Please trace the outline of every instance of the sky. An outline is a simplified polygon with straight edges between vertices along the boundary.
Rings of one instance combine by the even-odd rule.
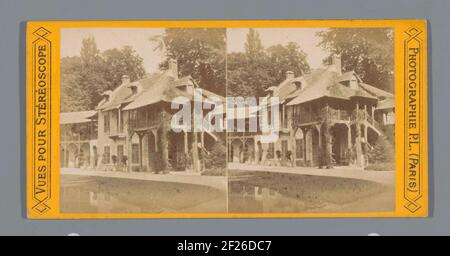
[[[317,46],[320,40],[316,35],[317,32],[325,30],[325,28],[256,28],[255,30],[259,33],[261,41],[265,49],[266,48],[278,44],[284,45],[289,42],[295,42],[299,44],[301,48],[307,55],[308,62],[312,69],[322,67],[322,60],[329,54],[321,48]],[[244,52],[245,46],[246,36],[248,32],[248,28],[233,28],[227,30],[227,52]]]
[[[159,50],[155,50],[155,43],[150,42],[149,38],[156,35],[160,35],[164,33],[164,28],[67,28],[61,30],[61,57],[74,56],[79,56],[80,54],[82,39],[90,36],[94,37],[98,48],[101,51],[114,48],[121,48],[125,46],[131,46],[143,60],[143,64],[147,73],[157,72],[159,63],[163,60],[164,54]],[[317,45],[319,41],[315,34],[319,31],[325,30],[320,28],[257,28],[263,45],[266,48],[278,44],[285,44],[289,42],[297,42],[308,57],[308,62],[312,68],[317,68],[322,66],[322,61],[328,54]],[[228,52],[243,52],[248,28],[233,28],[227,30],[227,48]]]
[[[98,48],[101,51],[114,48],[121,48],[125,46],[131,46],[143,60],[143,64],[147,73],[152,73],[158,71],[158,64],[162,61],[164,56],[160,50],[153,50],[157,44],[150,42],[149,38],[153,36],[163,34],[164,30],[163,28],[83,28],[79,29],[73,28],[68,28],[61,31],[61,57],[74,56],[79,56],[82,44],[82,39],[90,36],[94,37]]]

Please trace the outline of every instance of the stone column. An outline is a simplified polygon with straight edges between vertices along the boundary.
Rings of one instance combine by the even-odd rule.
[[[254,164],[258,164],[258,159],[259,161],[258,156],[259,149],[258,147],[256,138],[255,136],[253,140],[254,144],[254,149],[253,153],[254,157]]]
[[[291,126],[290,133],[290,137],[291,151],[292,165],[295,166],[296,160],[296,139],[295,137],[296,129],[293,129]]]
[[[315,129],[316,128],[318,132],[318,140],[319,148],[323,147],[322,146],[322,138],[321,127],[317,125],[316,125]]]
[[[143,149],[142,142],[144,135],[143,133],[138,133],[139,145],[139,164],[142,169],[143,166]]]
[[[303,136],[303,156],[304,166],[306,166],[307,156],[307,136],[308,128],[302,128]]]
[[[355,141],[356,155],[356,165],[362,167],[364,162],[364,158],[362,153],[361,136],[361,124],[359,112],[359,104],[357,101],[356,106],[356,121],[355,119],[356,129],[355,131],[356,135]]]
[[[198,172],[200,171],[199,164],[198,145],[198,139],[197,132],[199,132],[195,129],[195,125],[194,125],[194,129],[192,133],[192,150],[193,172]],[[192,115],[192,123],[193,125],[195,121],[195,115],[196,114]]]
[[[118,133],[121,133],[122,132],[121,127],[121,117],[122,119],[121,115],[121,111],[120,108],[117,109],[118,113],[118,120],[117,125]]]
[[[187,131],[184,131],[184,153],[187,154],[188,154],[188,135]]]
[[[161,113],[162,117],[161,133],[160,135],[161,149],[160,147],[161,152],[162,170],[163,172],[168,171],[167,169],[169,166],[168,158],[169,136],[168,130],[169,128],[170,118],[168,114],[164,109]]]
[[[201,160],[201,170],[204,171],[205,169],[205,161],[204,156],[205,158],[204,151],[204,135],[203,126],[202,129],[200,136],[201,135],[200,139],[201,147],[200,151],[201,155],[202,156],[200,162]]]
[[[352,145],[351,140],[352,142],[351,137],[351,126],[350,124],[346,124],[346,125],[348,129],[347,137],[347,141],[348,145],[347,144],[348,149],[351,149]]]

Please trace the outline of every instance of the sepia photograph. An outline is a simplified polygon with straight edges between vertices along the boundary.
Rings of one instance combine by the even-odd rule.
[[[223,130],[201,124],[194,130],[189,125],[213,112],[219,126],[224,112],[222,106],[196,111],[197,105],[203,106],[205,100],[223,101],[226,94],[225,82],[226,58],[226,31],[222,28],[67,28],[61,30],[60,163],[60,196],[61,212],[66,213],[225,213],[227,209],[226,138]],[[176,119],[180,112],[186,114]]]
[[[228,28],[227,33],[227,97],[237,99],[227,105],[227,157],[229,174],[228,207],[230,213],[311,213],[393,212],[395,208],[395,172],[394,137],[395,117],[394,82],[394,34],[391,28]]]
[[[336,213],[395,212],[395,154],[394,45],[394,32],[390,28],[107,28],[65,28],[61,34],[60,169],[60,198],[62,213]]]

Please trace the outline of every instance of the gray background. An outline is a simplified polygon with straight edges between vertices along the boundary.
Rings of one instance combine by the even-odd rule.
[[[403,0],[399,1],[387,0],[341,0],[287,1],[253,0],[249,1],[235,0],[146,1],[118,0],[97,1],[89,0],[46,1],[0,0],[0,116],[2,120],[0,127],[0,235],[65,235],[74,232],[84,235],[118,234],[123,235],[341,235],[366,235],[374,232],[384,235],[425,235],[450,234],[450,172],[449,168],[450,122],[450,89],[448,85],[450,61],[449,47],[450,1]],[[24,108],[25,104],[24,25],[26,20],[118,20],[141,19],[359,19],[376,19],[425,18],[429,20],[429,130],[430,146],[429,150],[430,196],[430,217],[421,219],[194,219],[168,220],[28,220],[23,217],[24,211],[21,203],[24,199],[23,174],[25,166],[25,123]]]

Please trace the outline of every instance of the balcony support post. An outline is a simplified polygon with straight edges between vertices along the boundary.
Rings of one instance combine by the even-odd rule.
[[[122,116],[121,118],[121,112],[120,108],[117,109],[118,113],[118,133],[121,133],[122,131],[121,122],[122,124],[121,120]]]
[[[373,106],[372,105],[371,110],[372,120],[375,121],[374,117],[375,107]]]
[[[143,147],[142,142],[144,135],[144,134],[140,132],[138,133],[139,143],[139,164],[142,169],[143,166]]]
[[[364,104],[364,119],[367,120],[367,104]]]
[[[187,156],[188,153],[188,137],[187,130],[185,130],[184,133],[184,151]]]
[[[348,144],[347,146],[350,151],[352,147],[352,145],[351,140],[352,142],[351,133],[351,126],[350,124],[346,124],[347,128],[348,128],[347,137],[347,144]]]

